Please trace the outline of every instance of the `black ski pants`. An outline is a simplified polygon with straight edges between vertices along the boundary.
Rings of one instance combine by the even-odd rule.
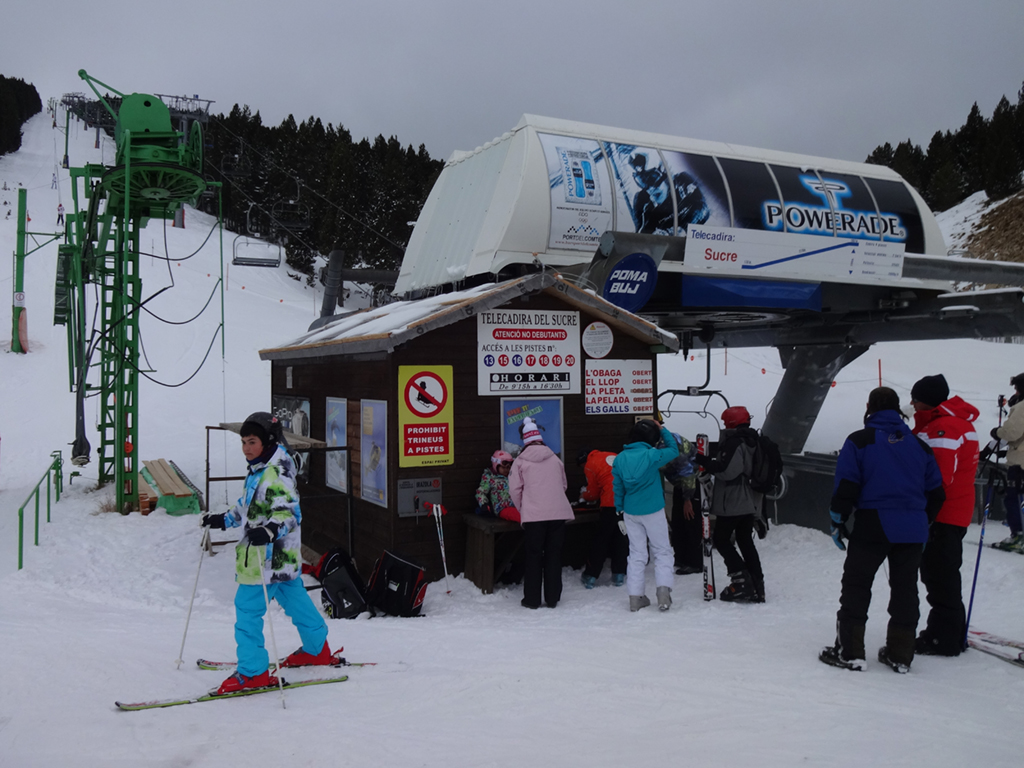
[[[1021,508],[1021,502],[1022,486],[1024,486],[1024,468],[1016,465],[1010,465],[1007,470],[1007,478],[1008,486],[1004,498],[1004,507],[1006,514],[1006,519],[1012,535],[1016,535],[1022,532],[1022,526],[1024,526],[1024,512]]]
[[[877,571],[884,561],[888,561],[890,593],[888,609],[890,618],[889,626],[903,628],[915,633],[919,618],[918,573],[923,545],[919,543],[907,543],[893,544],[884,539],[872,538],[867,539],[851,538],[848,542],[847,555],[844,567],[840,605],[837,616],[840,624],[865,625],[867,621],[873,582]]]
[[[754,580],[755,584],[763,585],[764,577],[758,553],[753,538],[755,519],[753,514],[734,516],[724,516],[720,515],[716,516],[713,538],[714,545],[723,558],[729,574],[747,571]],[[733,541],[733,534],[735,534],[735,545]]]
[[[590,544],[584,575],[595,578],[599,577],[606,558],[611,557],[611,573],[616,574],[626,574],[628,551],[628,539],[620,530],[618,524],[618,517],[613,507],[600,507],[599,512],[599,519]]]
[[[920,575],[926,589],[927,600],[931,607],[923,634],[934,641],[939,651],[945,653],[955,653],[962,649],[966,630],[966,613],[962,598],[961,568],[962,562],[962,542],[967,529],[959,526],[936,522],[931,525],[928,541],[921,558]]]
[[[524,587],[524,599],[527,605],[539,607],[541,603],[541,588],[543,582],[544,600],[548,606],[554,607],[560,599],[562,590],[561,567],[561,560],[565,531],[565,520],[554,520],[523,523],[525,556]]]
[[[683,511],[682,488],[676,487],[673,491],[673,501],[671,527],[671,542],[673,547],[676,567],[687,567],[695,571],[701,571],[703,566],[702,551],[702,523],[699,507],[699,501],[694,499],[691,503],[694,508],[693,520],[686,520]]]

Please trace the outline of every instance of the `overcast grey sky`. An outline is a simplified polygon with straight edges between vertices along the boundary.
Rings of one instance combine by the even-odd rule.
[[[512,128],[523,113],[860,161],[879,143],[909,138],[925,147],[934,131],[959,128],[975,100],[986,117],[1004,94],[1014,103],[1024,78],[1024,0],[589,0],[520,0],[498,3],[481,0],[251,0],[244,2],[181,0],[171,3],[131,0],[11,0],[0,15],[0,73],[34,82],[43,99],[86,89],[76,72],[82,68],[120,91],[192,95],[215,100],[212,111],[226,113],[235,102],[260,111],[265,123],[277,124],[290,112],[298,122],[312,115],[350,130],[355,138],[393,135],[444,160],[455,149],[472,149]]]

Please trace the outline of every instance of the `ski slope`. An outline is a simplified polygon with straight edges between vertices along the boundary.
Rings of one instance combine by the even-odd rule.
[[[104,513],[110,489],[94,490],[95,461],[66,487],[35,547],[27,528],[25,569],[16,571],[17,510],[58,450],[74,436],[74,400],[68,389],[65,329],[51,326],[55,244],[28,257],[26,274],[31,352],[9,354],[10,305],[0,308],[0,580],[0,766],[6,768],[281,765],[298,766],[591,766],[681,764],[709,766],[1019,766],[1023,671],[978,651],[953,659],[917,658],[909,675],[898,676],[869,657],[866,673],[840,671],[817,662],[816,653],[833,639],[843,557],[826,534],[793,526],[776,526],[759,546],[766,576],[766,605],[703,603],[700,575],[676,576],[673,610],[628,612],[626,595],[603,574],[595,590],[583,590],[578,572],[564,571],[564,597],[556,610],[523,610],[520,586],[485,595],[460,576],[429,588],[422,618],[330,621],[330,644],[354,661],[379,661],[379,666],[350,670],[347,683],[286,692],[286,710],[277,694],[142,712],[116,712],[112,702],[199,694],[225,675],[196,669],[195,658],[233,659],[233,559],[230,552],[200,561],[200,528],[195,517]],[[205,427],[268,406],[270,367],[256,351],[301,334],[318,312],[320,294],[277,269],[231,268],[227,272],[225,357],[218,339],[206,364],[186,386],[168,389],[143,379],[140,394],[140,456],[172,459],[200,486],[205,473]],[[975,341],[879,345],[840,373],[809,440],[808,450],[837,451],[846,434],[859,426],[867,393],[880,380],[905,396],[919,376],[944,371],[954,391],[981,408],[980,433],[996,425],[996,398],[1022,366],[1019,347]],[[175,259],[142,258],[144,295],[175,282],[150,308],[170,320],[190,318],[204,304],[221,270],[218,234],[190,260],[214,223],[189,208],[184,231],[152,223],[142,235],[143,249]],[[64,140],[44,113],[26,125],[24,149],[0,159],[0,180],[29,188],[30,228],[48,232],[60,201],[70,210],[66,172],[55,168]],[[974,626],[1024,640],[1024,557],[985,549],[981,559]],[[220,318],[217,306],[190,326],[168,326],[144,316],[141,334],[154,379],[181,382],[199,367]],[[782,373],[775,350],[733,350],[712,360],[713,386],[752,411],[758,426]],[[703,382],[705,360],[664,359],[659,367],[662,389]],[[869,652],[884,643],[887,588],[880,571],[866,637]],[[74,126],[71,164],[110,160],[112,147],[93,148],[93,135]],[[236,440],[214,440],[214,471],[235,474],[244,468]],[[298,647],[297,634],[276,605],[270,610],[280,654]],[[714,419],[674,412],[668,425],[687,434],[717,431]],[[964,583],[970,589],[979,530],[974,526],[966,536]],[[15,229],[0,207],[0,250],[13,253]],[[198,573],[198,588],[180,670],[177,665],[188,603]],[[1,268],[0,293],[9,294],[12,276]],[[210,502],[223,510],[228,495],[218,489]],[[1002,538],[1007,530],[993,523],[986,540]],[[715,569],[724,587],[724,565],[716,555]],[[62,187],[50,189],[55,169]]]

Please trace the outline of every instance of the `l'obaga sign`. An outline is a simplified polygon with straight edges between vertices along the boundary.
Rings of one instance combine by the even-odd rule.
[[[399,467],[408,467],[444,465],[454,463],[453,438],[453,400],[454,394],[452,366],[399,366],[399,432],[400,442]]]

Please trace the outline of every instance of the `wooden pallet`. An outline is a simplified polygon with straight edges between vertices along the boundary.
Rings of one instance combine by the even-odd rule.
[[[158,495],[149,484],[140,472],[138,476],[139,502],[140,511],[143,515],[147,515],[156,508],[158,500]]]
[[[153,461],[142,461],[145,467],[153,478],[158,487],[159,495],[172,496],[179,498],[192,497],[193,491],[180,478],[173,468],[163,458]]]

